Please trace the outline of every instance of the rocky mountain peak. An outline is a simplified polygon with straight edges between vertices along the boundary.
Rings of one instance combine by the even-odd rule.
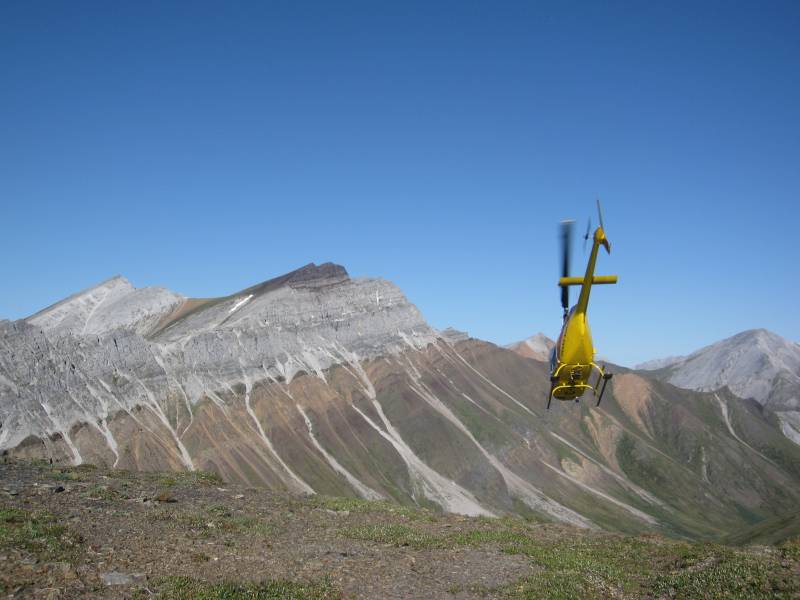
[[[330,262],[319,264],[311,263],[285,274],[278,276],[246,289],[235,295],[250,294],[262,294],[286,286],[293,288],[321,288],[350,281],[349,275],[344,267]]]
[[[555,342],[544,334],[540,332],[522,341],[513,343],[505,347],[525,357],[541,361],[549,361],[550,350],[554,347]]]
[[[292,286],[315,286],[341,282],[349,280],[349,274],[343,266],[331,262],[328,262],[318,265],[314,263],[310,263],[288,274],[288,284]]]
[[[698,350],[688,356],[651,361],[639,367],[654,369],[658,377],[678,387],[704,391],[720,390],[725,387],[741,398],[751,398],[776,412],[780,420],[784,433],[795,442],[800,443],[800,344],[788,340],[766,329],[754,329],[744,331]]]
[[[34,324],[46,323],[56,313],[63,313],[83,307],[93,307],[101,299],[109,294],[125,293],[135,289],[133,285],[124,277],[120,275],[115,275],[95,285],[75,293],[41,310],[26,319]]]
[[[99,306],[111,300],[117,299],[135,290],[131,283],[124,277],[117,275],[91,287],[78,292],[34,314],[26,319],[28,323],[46,330],[69,332],[84,331],[90,319]]]
[[[73,335],[96,335],[105,334],[118,329],[132,329],[141,333],[151,328],[166,313],[186,299],[182,296],[169,290],[157,287],[136,288],[125,278],[118,275],[90,288],[77,293],[25,319],[27,323],[39,328],[52,336]]]
[[[745,331],[700,349],[686,357],[677,360],[667,365],[666,379],[675,385],[691,389],[712,390],[727,386],[736,394],[744,398],[752,398],[764,404],[770,397],[775,377],[788,378],[800,385],[800,345],[787,340],[776,334],[764,329],[754,329]]]

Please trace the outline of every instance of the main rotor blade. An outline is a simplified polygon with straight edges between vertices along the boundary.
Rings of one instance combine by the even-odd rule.
[[[562,266],[562,277],[569,277],[569,272],[570,252],[572,232],[574,221],[562,221],[561,226]],[[561,300],[562,308],[566,311],[569,307],[569,286],[562,286],[561,291]]]

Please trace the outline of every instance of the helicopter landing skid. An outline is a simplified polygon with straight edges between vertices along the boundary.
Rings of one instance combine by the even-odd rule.
[[[559,380],[558,376],[554,376],[550,378],[551,384],[547,403],[546,410],[549,410],[553,396],[553,392]]]
[[[606,388],[607,382],[612,378],[613,374],[611,373],[607,373],[603,372],[601,378],[602,376],[602,385],[599,396],[597,402],[596,407],[599,406]],[[599,386],[599,381],[598,384]]]

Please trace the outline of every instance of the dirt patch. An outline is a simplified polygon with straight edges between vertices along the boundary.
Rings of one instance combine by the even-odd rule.
[[[613,382],[613,391],[618,404],[623,411],[640,429],[649,433],[653,437],[653,428],[649,418],[651,389],[649,383],[644,379],[634,374],[626,374],[622,373],[615,376]]]

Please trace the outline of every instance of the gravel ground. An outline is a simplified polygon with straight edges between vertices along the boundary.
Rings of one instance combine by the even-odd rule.
[[[137,598],[186,599],[293,598],[297,600],[487,598],[523,599],[620,598],[800,598],[800,538],[780,545],[737,548],[710,543],[695,544],[654,535],[631,536],[512,518],[494,519],[443,514],[389,503],[340,498],[290,496],[268,490],[229,486],[210,473],[140,473],[11,461],[0,464],[0,596],[11,598]]]
[[[57,549],[44,549],[7,546],[0,548],[0,588],[11,597],[124,597],[156,588],[160,577],[186,576],[210,582],[279,579],[298,581],[328,580],[348,598],[467,598],[492,589],[502,587],[530,573],[533,567],[525,557],[501,553],[497,548],[468,546],[428,548],[350,539],[342,531],[411,522],[416,530],[432,536],[449,535],[471,527],[472,519],[380,505],[381,510],[333,510],[350,504],[344,501],[299,498],[259,489],[230,487],[210,477],[196,479],[185,474],[149,474],[88,469],[55,469],[46,465],[0,464],[0,507],[23,510],[32,515],[52,515],[52,526],[65,526],[65,532],[58,531]]]

